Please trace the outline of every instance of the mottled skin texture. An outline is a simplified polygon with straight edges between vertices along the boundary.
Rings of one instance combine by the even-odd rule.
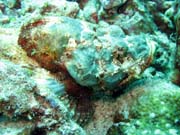
[[[90,99],[92,92],[108,93],[113,94],[113,90],[119,89],[130,82],[134,78],[141,74],[149,65],[152,61],[156,42],[150,40],[149,35],[140,35],[123,37],[123,33],[121,30],[117,30],[117,26],[109,26],[109,28],[101,28],[96,25],[67,17],[43,17],[34,19],[22,26],[18,41],[18,44],[26,51],[28,56],[38,62],[40,66],[55,74],[61,73],[60,81],[64,83],[67,93],[72,96],[77,100],[77,110],[82,114],[91,113],[92,115],[93,110]]]
[[[81,86],[75,82],[75,80],[71,77],[64,64],[62,63],[55,63],[54,60],[58,58],[57,57],[56,54],[52,54],[47,53],[43,54],[44,53],[36,54],[32,54],[32,52],[36,49],[36,44],[35,44],[31,42],[28,42],[32,40],[30,35],[31,28],[32,30],[35,26],[36,27],[42,26],[46,24],[46,20],[39,20],[22,27],[21,32],[22,30],[22,32],[18,41],[18,45],[19,43],[23,49],[26,50],[28,56],[37,61],[40,65],[42,67],[48,70],[52,73],[58,78],[60,78],[59,81],[63,82],[65,85],[67,94],[74,97],[76,101],[76,109],[77,113],[75,115],[75,119],[81,124],[85,124],[88,120],[87,116],[91,116],[93,113],[93,108],[90,97],[91,97],[92,92],[86,87]],[[61,72],[61,74],[59,77],[58,72]]]

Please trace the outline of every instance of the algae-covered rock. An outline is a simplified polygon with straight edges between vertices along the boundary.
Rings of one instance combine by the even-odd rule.
[[[100,18],[111,24],[115,24],[120,26],[124,30],[126,34],[130,35],[134,34],[138,34],[142,32],[149,33],[153,33],[159,30],[166,33],[170,35],[174,34],[175,30],[175,27],[173,19],[175,12],[175,1],[165,1],[167,0],[152,1],[150,0],[146,2],[138,0],[131,0],[127,1],[123,0],[120,1],[116,0],[103,0],[101,1],[102,5],[107,4],[107,6],[111,5],[111,8],[106,8],[101,11],[99,11],[99,18]],[[114,6],[113,5],[114,2],[120,4],[118,5]]]
[[[29,17],[37,15],[48,16],[63,16],[76,17],[79,11],[79,7],[78,3],[74,2],[70,2],[65,0],[45,0],[41,1],[33,0],[2,0],[4,1],[0,1],[0,25],[3,25],[7,27],[15,27],[19,26],[19,27],[23,24],[24,20],[28,19]]]
[[[156,68],[156,71],[159,71],[166,74],[171,74],[172,70],[174,70],[175,66],[174,64],[175,62],[176,49],[176,45],[172,40],[168,39],[167,35],[165,34],[160,34],[160,32],[157,32],[155,36],[151,37],[157,42],[156,49],[154,55],[154,60],[152,64],[152,66]]]
[[[144,2],[139,0],[129,0],[131,1],[127,1],[123,4],[117,7],[115,7],[111,9],[104,9],[100,14],[100,16],[102,19],[110,24],[114,24],[117,25],[122,28],[124,32],[128,35],[130,35],[139,34],[143,32],[146,33],[153,33],[157,30],[157,26],[156,25],[153,21],[152,15],[149,12]]]
[[[102,5],[105,9],[109,9],[114,7],[123,5],[126,1],[127,3],[127,0],[100,0],[100,1]]]
[[[30,111],[29,109],[32,108],[37,108],[40,106],[39,105],[33,95],[33,92],[36,86],[34,81],[30,78],[31,74],[31,71],[26,70],[14,64],[4,60],[1,60],[0,63],[0,87],[1,94],[0,99],[1,112],[5,113],[11,117]],[[31,102],[28,101],[31,99]]]
[[[173,21],[174,11],[175,11],[174,7],[175,1],[173,0],[168,1],[166,0],[161,0],[155,1],[151,0],[145,3],[146,6],[153,18],[153,22],[155,22],[159,29],[160,30],[163,32],[164,32],[170,35],[171,33],[172,35],[175,31],[175,26]]]
[[[32,132],[34,127],[33,126],[31,123],[25,122],[17,122],[19,123],[15,122],[6,122],[2,123],[1,121],[0,130],[0,134],[5,135],[10,135],[8,134],[15,135],[31,135]]]
[[[172,84],[162,80],[158,80],[160,81],[153,81],[149,83],[149,82],[142,85],[137,84],[137,86],[133,88],[130,88],[133,96],[133,93],[139,93],[138,96],[134,94],[135,97],[132,97],[132,101],[127,108],[126,112],[118,111],[118,114],[116,114],[115,124],[108,130],[107,135],[114,135],[118,134],[127,135],[136,135],[143,134],[150,135],[154,134],[167,135],[165,134],[173,135],[177,135],[180,133],[179,126],[180,113],[178,108],[180,104],[180,89],[176,86],[172,85]],[[157,84],[153,86],[152,85],[152,84]]]
[[[179,85],[180,85],[180,4],[178,0],[176,0],[176,16],[175,14],[174,19],[176,26],[176,36],[177,34],[176,41],[176,62],[175,60],[176,64],[175,67],[176,65],[176,69],[174,82]]]
[[[62,129],[67,132],[62,134],[66,135],[68,133],[75,133],[78,135],[85,134],[84,130],[76,123],[72,120],[73,112],[69,112],[68,108],[65,104],[66,100],[62,101],[58,98],[64,94],[65,87],[61,83],[57,82],[54,78],[40,70],[36,70],[29,69],[6,60],[1,59],[0,62],[0,106],[0,129],[2,129],[0,132],[4,135],[8,135],[9,132],[14,135],[18,135],[23,134],[30,135],[36,132],[40,131],[48,134],[50,129],[51,130],[61,133]]]
[[[150,79],[146,79],[137,81],[133,83],[126,89],[126,93],[118,96],[116,92],[116,98],[108,98],[106,97],[96,101],[93,103],[95,104],[93,120],[88,123],[85,128],[88,134],[94,134],[99,133],[96,135],[142,135],[144,134],[151,135],[160,130],[161,130],[159,134],[166,135],[173,135],[172,130],[175,135],[178,135],[180,131],[179,128],[179,123],[180,113],[178,109],[179,103],[180,90],[179,87],[173,84],[165,79],[159,79],[159,77],[154,78]]]
[[[26,52],[24,52],[24,51],[17,43],[19,30],[18,28],[0,28],[0,57],[1,59],[5,59],[13,62],[19,64],[28,66],[28,65],[33,67],[37,67],[38,64],[34,62],[27,56]],[[6,40],[9,39],[11,40]]]
[[[89,22],[93,23],[97,23],[99,22],[99,18],[98,13],[100,8],[100,4],[99,1],[95,0],[88,0],[84,5],[84,7],[82,11],[78,14],[78,16],[81,20],[81,18],[84,19]]]
[[[21,12],[29,13],[31,12],[35,12],[37,14],[45,15],[62,16],[66,16],[75,17],[77,14],[79,10],[79,5],[75,2],[69,2],[65,0],[52,0],[54,1],[50,0],[37,1],[33,0],[34,1],[30,0],[26,0],[21,2],[22,4],[22,10]]]

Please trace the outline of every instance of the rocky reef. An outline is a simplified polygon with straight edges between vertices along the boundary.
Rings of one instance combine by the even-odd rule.
[[[29,0],[0,0],[0,135],[91,135],[176,135],[180,134],[180,114],[179,110],[180,104],[180,15],[180,0],[148,0],[147,2],[139,0],[45,0],[41,1]]]

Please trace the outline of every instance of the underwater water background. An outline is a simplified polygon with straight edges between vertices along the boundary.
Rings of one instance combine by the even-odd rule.
[[[0,0],[0,135],[180,135],[180,0]]]

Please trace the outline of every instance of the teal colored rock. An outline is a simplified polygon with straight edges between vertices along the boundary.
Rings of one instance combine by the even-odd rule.
[[[98,13],[100,9],[100,5],[99,1],[95,0],[88,0],[87,3],[85,3],[84,7],[82,11],[83,12],[80,12],[78,16],[79,18],[83,18],[87,21],[93,23],[98,23],[100,18],[99,19]]]
[[[152,37],[158,44],[157,43],[156,49],[154,55],[154,60],[152,64],[152,66],[156,68],[157,70],[158,71],[162,71],[160,72],[167,74],[165,75],[170,74],[171,74],[172,70],[174,70],[175,66],[175,65],[171,63],[175,63],[176,59],[175,61],[176,49],[176,44],[171,40],[167,38],[169,37],[165,34],[161,34],[158,32],[157,31],[156,36]]]
[[[146,3],[145,4],[148,9],[150,14],[153,18],[153,22],[155,22],[160,31],[167,33],[169,35],[174,33],[175,29],[174,20],[173,22],[174,10],[175,10],[174,7],[175,1],[172,1],[162,0],[160,1],[149,1]]]
[[[138,0],[133,0],[128,2],[123,6],[121,8],[121,6],[117,9],[118,11],[119,12],[115,14],[114,17],[112,15],[112,22],[117,25],[120,26],[127,35],[134,35],[139,34],[143,32],[145,33],[149,33],[153,34],[156,30],[157,32],[157,27],[154,21],[153,20],[152,15],[150,14],[145,2]]]

